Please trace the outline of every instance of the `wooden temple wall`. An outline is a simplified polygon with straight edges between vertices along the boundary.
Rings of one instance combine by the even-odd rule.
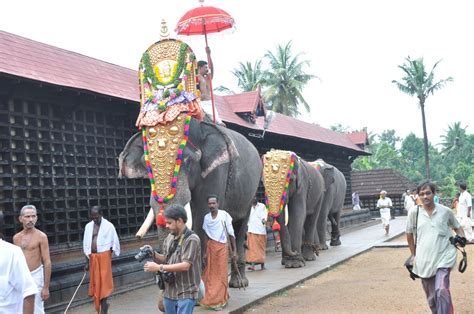
[[[15,83],[2,79],[0,86],[0,187],[0,209],[6,214],[6,226],[5,235],[9,241],[13,234],[22,228],[17,219],[22,205],[33,204],[38,208],[38,227],[47,234],[52,252],[66,250],[70,248],[81,247],[84,227],[89,220],[88,209],[94,205],[100,205],[104,210],[104,216],[114,224],[121,238],[133,237],[143,221],[149,197],[148,181],[144,180],[132,180],[118,179],[118,162],[117,157],[128,139],[136,131],[133,126],[136,113],[131,103],[69,91],[61,91],[57,88],[49,86],[40,87],[37,83],[21,81]]]

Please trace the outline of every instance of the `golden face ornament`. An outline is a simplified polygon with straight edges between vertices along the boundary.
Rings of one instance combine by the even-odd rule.
[[[177,175],[179,171],[179,166],[177,169],[177,159],[179,152],[185,147],[181,147],[185,136],[185,128],[190,126],[186,123],[189,118],[184,112],[174,120],[165,124],[161,124],[151,127],[147,127],[144,136],[146,138],[148,155],[147,157],[154,180],[152,190],[155,190],[158,197],[163,199],[172,194],[173,182],[176,189]],[[181,161],[178,162],[180,166]]]
[[[272,150],[266,153],[263,158],[263,179],[265,187],[265,201],[270,214],[276,218],[283,210],[287,200],[288,196],[289,181],[293,172],[294,164],[296,155],[292,151]]]

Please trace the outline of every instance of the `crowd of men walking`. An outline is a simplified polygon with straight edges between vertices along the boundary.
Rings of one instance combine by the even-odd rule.
[[[237,262],[237,250],[231,215],[219,208],[219,201],[216,195],[209,195],[208,200],[209,213],[204,218],[203,229],[206,235],[206,251],[204,255],[205,268],[201,264],[201,240],[195,233],[186,227],[187,215],[184,207],[177,205],[169,206],[164,213],[168,235],[164,242],[161,253],[155,252],[151,246],[146,246],[153,261],[149,261],[144,264],[144,272],[154,272],[162,281],[159,308],[165,313],[191,313],[197,302],[205,308],[217,310],[226,307],[229,298],[228,285],[228,260],[229,254],[233,262]],[[4,218],[0,210],[0,313],[44,313],[44,303],[49,297],[49,287],[51,276],[51,262],[47,235],[35,227],[38,220],[37,209],[32,205],[26,205],[21,210],[19,216],[23,229],[13,236],[13,245],[3,240]],[[112,255],[120,256],[120,242],[114,225],[103,217],[102,209],[98,206],[92,206],[89,211],[91,220],[85,227],[83,241],[83,251],[86,257],[85,270],[89,272],[89,282],[88,295],[92,297],[96,313],[108,313],[109,307],[107,300],[114,290],[112,267]],[[265,260],[267,211],[265,206],[255,200],[251,210],[247,248],[247,257],[251,267],[257,264],[264,265]]]

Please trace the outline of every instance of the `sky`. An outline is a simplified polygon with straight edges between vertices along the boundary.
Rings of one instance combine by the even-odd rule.
[[[219,7],[233,16],[236,22],[235,31],[222,34],[211,34],[208,38],[215,69],[214,86],[223,85],[237,91],[237,82],[231,71],[239,66],[239,62],[254,61],[262,58],[268,50],[275,51],[277,46],[292,41],[293,54],[303,53],[301,58],[311,61],[305,72],[318,76],[304,88],[303,94],[312,109],[308,114],[302,107],[300,119],[326,127],[339,124],[355,130],[367,127],[369,132],[379,133],[387,129],[395,129],[398,136],[404,137],[411,132],[422,138],[421,115],[416,98],[404,94],[397,89],[391,80],[401,80],[403,73],[398,67],[409,56],[413,58],[423,57],[429,70],[436,61],[442,59],[435,72],[435,79],[454,78],[446,87],[427,98],[425,107],[429,140],[437,145],[450,124],[460,121],[470,134],[474,129],[470,124],[474,116],[472,89],[474,66],[474,46],[472,42],[474,26],[472,15],[474,2],[466,0],[443,1],[437,0],[334,0],[328,1],[312,0],[206,0],[203,4]],[[196,0],[114,0],[68,0],[17,0],[1,2],[0,29],[18,35],[132,69],[137,69],[142,54],[150,45],[159,40],[161,19],[165,19],[171,32],[171,38],[177,38],[174,29],[180,17],[187,11],[201,4]],[[204,36],[179,36],[191,46],[199,59],[205,59]]]

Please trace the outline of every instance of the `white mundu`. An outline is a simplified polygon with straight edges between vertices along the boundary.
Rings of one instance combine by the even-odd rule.
[[[212,101],[210,100],[201,100],[200,105],[201,103],[201,109],[202,107],[203,111],[209,115],[211,119],[213,118]],[[218,107],[214,106],[215,116],[215,121],[218,123],[222,123],[222,121],[218,113],[217,108]]]
[[[43,301],[41,296],[41,292],[44,286],[44,269],[43,265],[41,265],[36,269],[30,272],[36,284],[38,289],[38,293],[35,296],[35,300],[34,313],[37,314],[43,314],[45,313],[44,308],[44,301]]]

